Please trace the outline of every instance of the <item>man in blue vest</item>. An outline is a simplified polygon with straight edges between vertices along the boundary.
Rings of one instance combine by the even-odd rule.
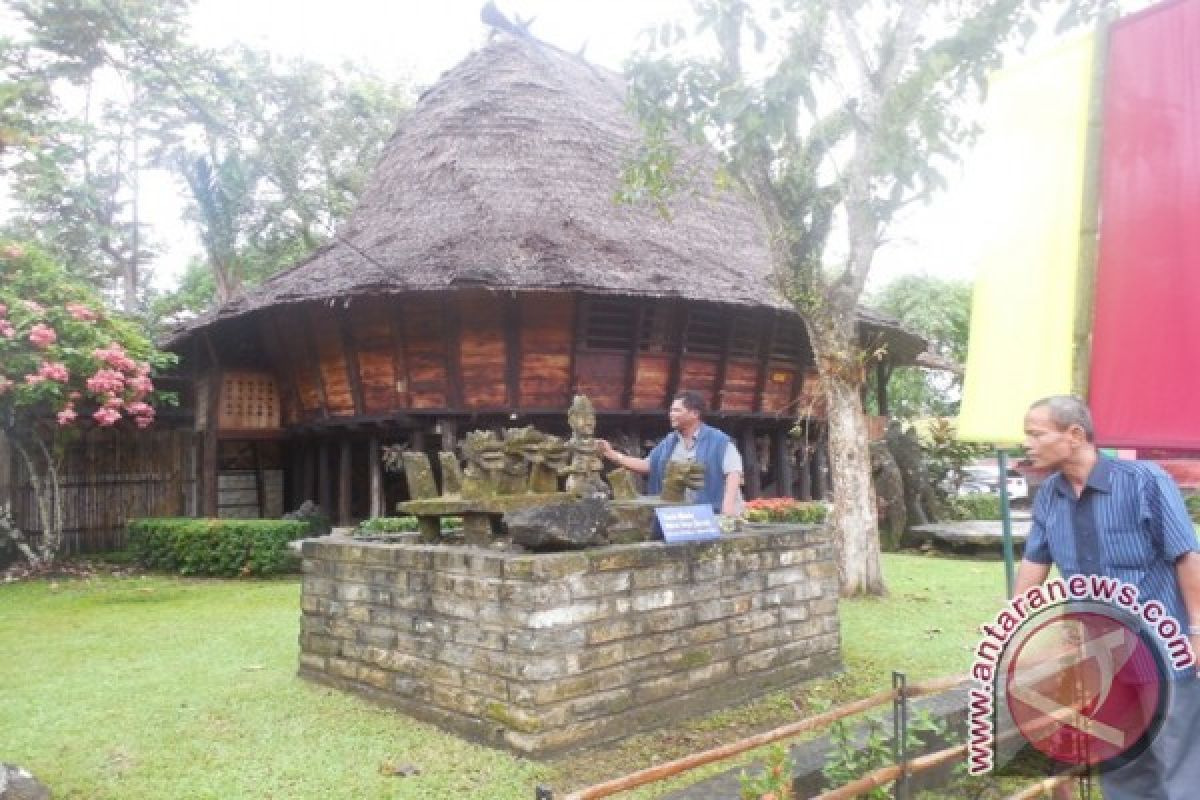
[[[649,476],[647,489],[650,494],[660,494],[667,463],[671,461],[693,461],[703,464],[705,469],[705,484],[703,489],[688,497],[689,501],[710,504],[716,513],[734,515],[741,514],[743,502],[741,489],[743,472],[742,458],[729,436],[702,421],[706,406],[703,398],[697,391],[685,390],[676,395],[668,412],[672,432],[659,443],[645,459],[619,453],[606,440],[598,440],[601,454],[617,465],[636,473]]]

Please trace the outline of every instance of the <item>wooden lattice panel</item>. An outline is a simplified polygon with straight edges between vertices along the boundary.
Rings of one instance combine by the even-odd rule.
[[[275,379],[272,375],[258,372],[235,371],[223,374],[218,427],[222,430],[257,430],[276,429],[280,427],[280,408],[278,392]]]

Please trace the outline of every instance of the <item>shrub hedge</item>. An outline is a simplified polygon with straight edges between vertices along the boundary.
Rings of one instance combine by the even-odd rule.
[[[816,524],[823,523],[827,517],[829,509],[821,502],[803,502],[790,498],[760,498],[746,502],[743,516],[749,522]]]
[[[128,548],[143,567],[176,572],[185,575],[225,576],[260,576],[296,571],[299,559],[288,547],[288,542],[311,535],[309,525],[301,521],[171,518],[134,519],[128,523]]]

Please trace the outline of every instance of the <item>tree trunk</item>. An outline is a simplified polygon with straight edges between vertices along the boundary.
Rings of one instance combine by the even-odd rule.
[[[868,439],[860,392],[864,379],[863,365],[855,334],[855,314],[849,313],[849,325],[840,325],[819,312],[809,314],[807,320],[827,402],[827,417],[834,503],[832,523],[843,596],[885,593],[880,558],[880,545],[877,518],[871,484]]]

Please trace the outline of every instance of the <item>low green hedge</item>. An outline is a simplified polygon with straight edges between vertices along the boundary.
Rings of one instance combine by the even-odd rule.
[[[129,521],[128,526],[128,547],[140,565],[149,568],[176,572],[185,575],[230,576],[269,575],[295,571],[298,565],[298,558],[288,547],[288,542],[310,536],[309,524],[299,521],[170,518],[149,518]]]

